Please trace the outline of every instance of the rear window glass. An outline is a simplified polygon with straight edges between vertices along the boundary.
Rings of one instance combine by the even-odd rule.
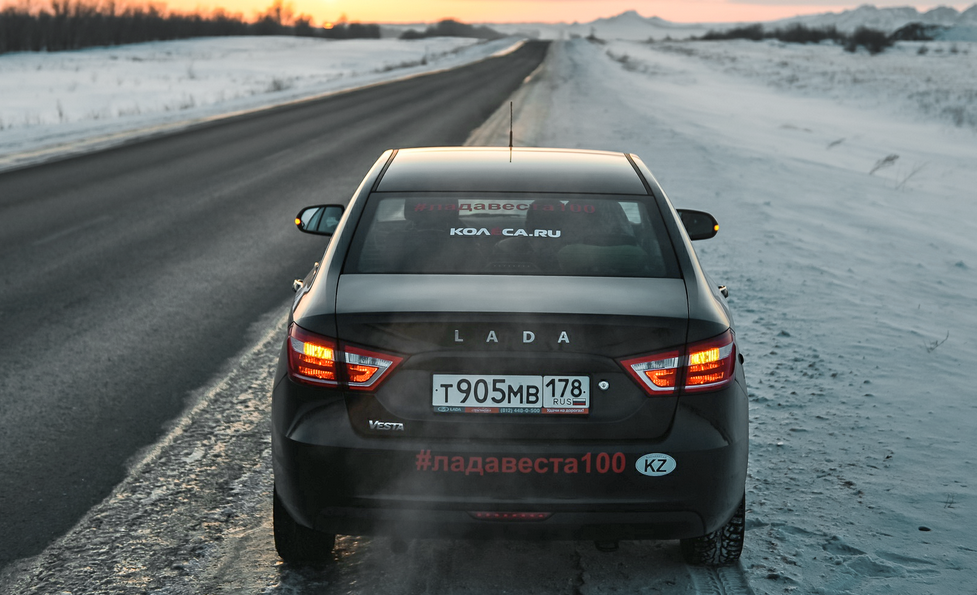
[[[361,221],[357,227],[345,268],[346,273],[482,274],[641,277],[680,277],[676,261],[656,206],[646,200],[632,197],[526,198],[521,195],[517,198],[435,197],[372,194],[369,199]]]

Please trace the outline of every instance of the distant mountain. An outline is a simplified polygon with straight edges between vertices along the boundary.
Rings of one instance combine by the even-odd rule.
[[[950,26],[954,25],[959,18],[960,14],[957,10],[951,7],[940,6],[923,13],[923,18],[927,23],[944,24]]]
[[[952,7],[940,6],[921,13],[913,7],[878,8],[872,5],[862,5],[857,8],[840,12],[801,16],[761,23],[765,29],[781,28],[796,24],[817,28],[833,26],[842,32],[849,33],[860,27],[867,27],[891,33],[910,23],[920,23],[944,28],[942,39],[977,40],[977,3],[961,12]],[[586,37],[592,34],[599,38],[641,41],[698,37],[710,30],[721,30],[753,24],[749,22],[727,23],[674,23],[656,16],[644,17],[634,10],[629,10],[616,16],[598,19],[587,23],[525,23],[485,24],[494,30],[509,35],[516,35],[544,39],[559,39],[573,36]],[[385,36],[393,33],[390,27],[386,27]]]
[[[650,39],[660,40],[669,37],[676,39],[683,39],[704,34],[712,25],[677,23],[671,22],[656,16],[643,17],[633,9],[612,17],[602,18],[586,23],[548,23],[490,24],[493,29],[511,34],[522,34],[531,33],[533,37],[545,39],[560,39],[574,36],[586,37],[592,34],[600,39],[613,39],[643,41]]]
[[[691,31],[697,31],[703,28],[701,24],[691,24],[674,23],[656,16],[645,18],[632,9],[613,17],[598,19],[590,23],[577,25],[573,32],[579,34],[589,28],[599,38],[645,40],[649,38],[660,38],[667,35],[684,37],[689,35]]]
[[[975,4],[961,13],[957,25],[964,26],[977,26],[977,4]]]
[[[962,13],[951,7],[941,6],[922,13],[912,7],[902,7],[880,8],[870,5],[862,5],[855,9],[840,12],[801,16],[764,23],[766,28],[774,28],[798,24],[810,27],[821,27],[834,26],[840,31],[848,33],[860,27],[867,27],[884,31],[890,33],[910,23],[918,23],[948,27],[970,24],[971,19],[977,21],[977,3]]]

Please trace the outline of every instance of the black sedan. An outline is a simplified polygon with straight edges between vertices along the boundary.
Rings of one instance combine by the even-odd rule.
[[[715,236],[719,225],[707,212],[675,210],[649,170],[636,155],[592,151],[516,148],[424,148],[384,152],[347,205],[320,205],[302,210],[295,220],[302,231],[332,236],[320,265],[299,283],[273,391],[274,529],[277,551],[286,562],[329,559],[336,534],[389,535],[402,539],[430,537],[588,539],[609,550],[621,539],[680,539],[685,560],[697,564],[728,564],[738,560],[743,544],[748,440],[747,391],[724,288],[713,284],[702,270],[690,241]]]

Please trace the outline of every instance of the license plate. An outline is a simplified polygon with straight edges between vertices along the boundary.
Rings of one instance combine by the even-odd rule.
[[[464,375],[434,374],[433,378],[432,405],[437,413],[447,413],[572,414],[588,414],[590,406],[590,380],[588,376],[482,375]]]

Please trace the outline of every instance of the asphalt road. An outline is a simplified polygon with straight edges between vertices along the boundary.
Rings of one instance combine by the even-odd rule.
[[[38,552],[73,525],[92,506],[104,498],[125,475],[126,461],[160,437],[167,423],[183,410],[192,391],[202,386],[254,337],[259,321],[281,311],[291,296],[291,280],[303,276],[325,247],[322,239],[297,233],[290,220],[302,206],[327,202],[345,203],[380,152],[391,147],[461,144],[543,59],[547,45],[531,42],[515,53],[451,71],[360,90],[301,105],[272,110],[65,161],[0,174],[0,566]]]

